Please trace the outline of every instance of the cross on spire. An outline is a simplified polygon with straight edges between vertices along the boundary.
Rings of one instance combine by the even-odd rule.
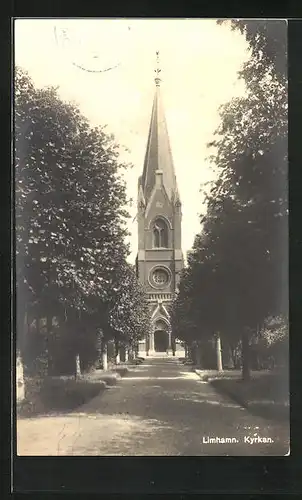
[[[161,80],[159,76],[159,74],[161,71],[161,69],[159,67],[159,51],[156,51],[156,58],[157,66],[155,70],[154,69],[155,74],[156,72],[155,83],[158,88],[160,85]]]

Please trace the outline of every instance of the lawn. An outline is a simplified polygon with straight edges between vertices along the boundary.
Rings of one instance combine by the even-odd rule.
[[[117,384],[121,377],[126,376],[129,371],[128,367],[122,364],[113,367],[109,370],[95,370],[89,373],[84,374],[76,379],[72,376],[45,377],[43,380],[37,377],[25,378],[25,400],[21,403],[17,405],[17,412],[19,417],[25,416],[26,417],[58,411],[64,412],[73,410],[86,403],[108,387],[112,386]]]
[[[80,406],[96,396],[106,388],[106,382],[99,380],[94,381],[81,379],[76,379],[69,377],[47,377],[42,380],[35,378],[27,378],[25,381],[25,400],[21,403],[17,405],[17,413],[19,417],[28,417],[40,414],[50,413],[54,411],[70,411]]]
[[[250,412],[261,415],[265,417],[277,419],[289,419],[289,392],[288,373],[283,370],[274,372],[270,371],[256,371],[251,373],[251,379],[248,381],[243,381],[241,377],[241,372],[236,370],[225,371],[220,373],[216,371],[203,371],[197,370],[197,372],[202,379],[209,382],[220,392],[228,396],[242,406],[248,408]]]

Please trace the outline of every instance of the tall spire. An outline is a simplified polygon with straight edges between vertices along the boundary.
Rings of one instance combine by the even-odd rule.
[[[161,80],[159,77],[161,70],[159,67],[159,51],[156,52],[157,60],[157,67],[155,70],[156,75],[155,80],[156,87],[150,123],[148,139],[144,164],[143,173],[141,180],[141,186],[147,203],[155,184],[156,171],[160,170],[163,174],[163,184],[170,200],[172,200],[173,196],[177,193],[177,187],[172,155],[165,117],[160,95],[160,84]]]

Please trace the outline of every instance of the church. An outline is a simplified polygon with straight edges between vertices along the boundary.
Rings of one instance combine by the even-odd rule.
[[[137,215],[138,233],[138,251],[136,261],[137,276],[140,282],[144,285],[149,303],[152,322],[152,332],[145,339],[140,341],[139,350],[141,355],[172,354],[173,342],[170,321],[170,309],[184,264],[181,246],[181,221],[182,217],[181,204],[173,162],[166,121],[160,91],[161,80],[159,74],[161,70],[157,67],[155,81],[155,90],[145,157],[142,174],[139,178],[138,183]],[[178,351],[178,345],[174,346]]]

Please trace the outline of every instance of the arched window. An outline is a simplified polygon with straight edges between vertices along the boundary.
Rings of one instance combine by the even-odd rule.
[[[168,246],[168,230],[167,225],[162,219],[158,219],[154,222],[153,227],[153,246],[156,248],[167,248]]]

